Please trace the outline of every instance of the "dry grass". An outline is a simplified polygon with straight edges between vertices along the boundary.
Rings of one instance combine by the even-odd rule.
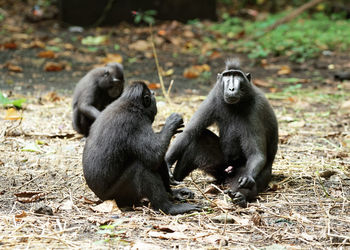
[[[37,99],[31,98],[23,113],[23,121],[10,121],[0,120],[1,125],[0,196],[1,200],[0,227],[0,245],[1,249],[24,248],[92,248],[120,247],[139,249],[180,248],[207,248],[211,249],[254,248],[272,246],[276,249],[345,247],[350,245],[350,155],[349,148],[350,142],[349,113],[340,108],[345,98],[320,99],[309,95],[299,95],[277,101],[271,100],[280,121],[280,140],[279,151],[274,166],[274,179],[266,193],[262,194],[257,202],[248,204],[248,208],[243,209],[230,204],[229,198],[221,192],[214,195],[206,193],[204,198],[202,192],[212,185],[204,174],[196,172],[183,183],[196,192],[196,199],[190,202],[201,203],[205,208],[204,212],[174,216],[168,216],[144,207],[129,211],[116,211],[109,213],[93,212],[90,207],[96,205],[97,198],[86,185],[82,174],[81,157],[85,139],[80,138],[71,129],[71,117],[70,97],[61,97],[60,101],[52,102],[47,100],[41,105]],[[197,96],[173,98],[174,103],[181,104],[175,106],[159,105],[159,111],[155,124],[155,129],[159,129],[166,116],[175,111],[182,112],[187,122],[203,98]],[[20,203],[15,195],[30,191],[39,192],[40,199]],[[38,208],[52,208],[53,215],[41,214],[37,212]],[[102,232],[98,225],[116,224]],[[34,147],[34,152],[22,151]]]

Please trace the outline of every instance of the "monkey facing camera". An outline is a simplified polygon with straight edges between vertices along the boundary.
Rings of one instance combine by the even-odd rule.
[[[78,133],[82,134],[86,137],[88,136],[90,127],[99,115],[102,110],[108,105],[119,97],[123,91],[124,85],[124,81],[123,66],[118,63],[110,63],[105,66],[96,68],[88,72],[78,83],[75,89],[73,97],[73,127]]]
[[[245,208],[248,201],[253,199],[266,188],[271,178],[272,166],[277,151],[278,137],[278,125],[276,117],[268,101],[262,92],[252,82],[250,73],[246,74],[240,69],[238,60],[231,60],[226,61],[226,69],[218,75],[216,84],[190,120],[183,132],[177,136],[167,152],[165,159],[169,168],[177,161],[174,171],[173,176],[176,181],[181,181],[194,169],[199,168],[215,178],[219,183],[223,183],[229,186],[228,192],[233,202]],[[218,136],[206,128],[215,123],[220,131]]]
[[[167,118],[164,126],[159,133],[155,133],[152,128],[152,124],[157,113],[156,101],[154,96],[144,82],[138,81],[127,87],[119,99],[110,104],[98,117],[91,127],[83,152],[83,166],[84,176],[89,187],[100,199],[105,200],[114,199],[119,207],[141,205],[142,199],[147,198],[155,210],[159,209],[168,214],[178,214],[200,210],[199,206],[186,203],[175,203],[170,199],[175,198],[193,197],[193,193],[187,189],[171,190],[168,169],[164,157],[172,136],[177,133],[183,126],[183,120],[179,114],[173,113]]]

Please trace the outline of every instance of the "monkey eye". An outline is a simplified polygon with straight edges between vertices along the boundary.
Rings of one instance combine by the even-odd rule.
[[[110,74],[110,72],[109,71],[105,71],[104,74],[104,76],[109,76]]]
[[[143,99],[143,103],[145,107],[149,107],[151,104],[151,99],[150,95],[145,95]]]

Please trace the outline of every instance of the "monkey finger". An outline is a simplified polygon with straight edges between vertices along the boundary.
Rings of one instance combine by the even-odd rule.
[[[182,130],[177,130],[173,133],[175,134],[182,133],[184,131]]]

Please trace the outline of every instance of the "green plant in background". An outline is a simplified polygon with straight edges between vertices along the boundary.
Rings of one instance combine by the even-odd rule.
[[[134,21],[137,25],[138,24],[142,22],[147,23],[148,25],[152,25],[155,23],[155,19],[154,17],[157,13],[157,11],[155,10],[147,10],[145,11],[133,11],[132,13],[134,16]]]
[[[350,48],[350,20],[346,20],[342,14],[335,14],[328,16],[321,12],[312,15],[304,14],[298,18],[288,23],[280,25],[275,29],[261,36],[260,36],[265,29],[288,13],[284,12],[268,16],[264,21],[245,21],[236,17],[230,17],[227,13],[222,16],[222,22],[211,26],[210,29],[218,32],[227,38],[225,43],[221,43],[226,39],[221,39],[220,45],[225,49],[233,49],[239,52],[247,52],[250,58],[263,58],[269,56],[287,56],[293,61],[302,62],[308,59],[316,57],[324,50],[339,51],[344,51]],[[246,36],[260,37],[254,40],[244,40]],[[243,33],[246,35],[241,38],[238,35]],[[212,43],[217,41],[210,39]]]
[[[0,92],[0,104],[3,106],[13,106],[17,108],[22,108],[22,104],[27,101],[26,100],[25,98],[13,100],[11,100],[7,98]]]

